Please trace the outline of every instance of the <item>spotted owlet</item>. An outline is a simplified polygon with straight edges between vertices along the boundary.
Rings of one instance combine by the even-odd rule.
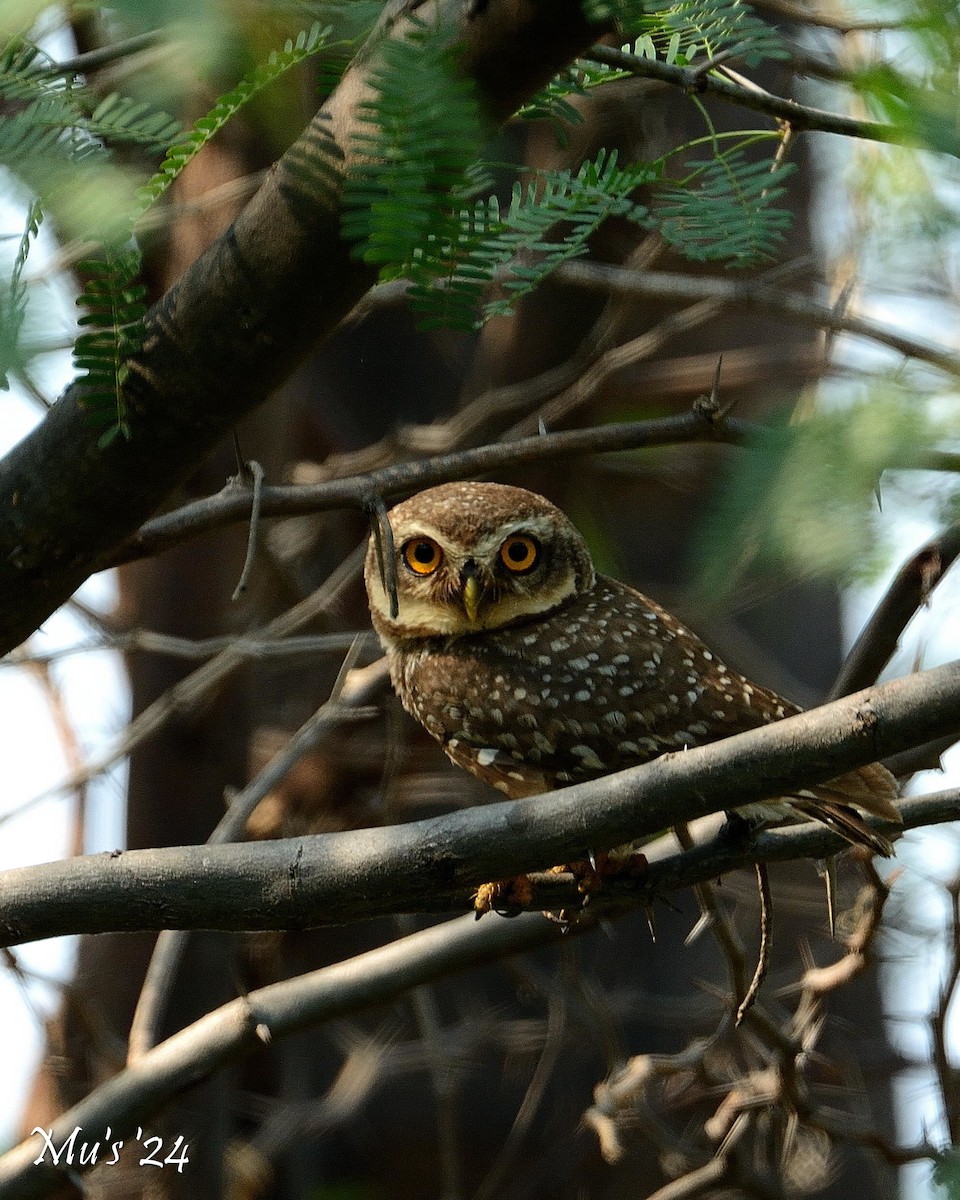
[[[511,798],[524,797],[644,763],[661,754],[714,741],[798,713],[796,706],[724,665],[700,640],[660,606],[624,583],[596,574],[584,539],[562,511],[536,493],[498,484],[465,482],[434,487],[396,506],[389,515],[396,553],[398,616],[393,616],[373,544],[368,551],[365,574],[373,624],[387,652],[394,686],[406,708],[442,746],[453,761]],[[748,816],[817,818],[851,841],[889,855],[890,841],[868,827],[856,810],[899,823],[894,779],[881,765],[872,765],[770,804],[749,806]]]

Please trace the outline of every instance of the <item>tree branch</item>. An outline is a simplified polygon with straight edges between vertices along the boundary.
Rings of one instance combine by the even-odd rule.
[[[694,95],[706,93],[755,111],[762,112],[799,130],[819,131],[889,144],[920,146],[960,157],[960,146],[946,134],[941,142],[932,145],[917,135],[916,131],[891,124],[862,120],[815,108],[771,93],[756,85],[748,86],[717,74],[703,72],[697,66],[682,67],[656,59],[649,59],[607,46],[596,45],[584,57],[630,73],[638,77],[659,80]]]
[[[860,633],[831,689],[830,698],[841,696],[875,681],[896,650],[902,633],[917,611],[928,602],[931,593],[960,554],[960,521],[939,532],[910,557],[900,568],[881,601]]]
[[[497,443],[393,465],[364,474],[312,484],[268,486],[262,488],[260,511],[262,516],[291,516],[348,507],[362,508],[375,496],[387,498],[410,493],[443,482],[568,456],[708,441],[744,445],[763,429],[760,425],[740,420],[714,419],[697,409],[678,416],[550,433],[504,443]],[[248,518],[250,511],[250,496],[228,485],[219,494],[196,501],[149,521],[110,557],[107,565],[116,565],[157,553],[201,533]]]
[[[741,281],[657,272],[636,272],[599,262],[573,261],[559,266],[553,275],[557,280],[607,294],[616,293],[626,296],[652,296],[688,302],[712,298],[740,306],[778,313],[817,328],[864,337],[890,348],[905,356],[933,365],[953,377],[960,377],[960,356],[937,346],[907,336],[894,329],[864,318],[847,315],[808,297],[787,292],[748,280]]]
[[[389,5],[378,30],[301,137],[284,154],[234,224],[147,314],[145,347],[131,362],[123,391],[133,438],[118,438],[104,451],[82,403],[82,389],[74,384],[35,431],[17,445],[0,465],[0,652],[15,647],[53,611],[187,478],[219,438],[286,378],[312,348],[327,337],[375,280],[372,267],[353,258],[339,228],[342,177],[352,168],[358,108],[366,99],[379,41],[405,32],[409,4]],[[416,9],[419,19],[449,21],[458,29],[459,62],[492,122],[501,122],[596,38],[598,28],[585,20],[578,0],[521,0],[466,9],[460,0],[430,0]]]
[[[81,858],[12,870],[0,875],[0,945],[69,933],[155,928],[301,928],[389,913],[440,910],[463,905],[477,884],[577,859],[698,817],[815,784],[937,736],[960,731],[960,661],[870,689],[772,725],[686,752],[664,755],[646,765],[530,799],[465,809],[442,817],[402,825],[283,840],[268,843],[143,850]],[[704,878],[760,859],[835,852],[843,843],[816,827],[811,834],[780,830],[733,848],[715,847]],[[958,815],[955,795],[923,810],[923,820],[941,820]],[[687,875],[673,880],[661,873],[657,886],[669,889],[695,881]]]
[[[536,913],[510,921],[477,921],[464,916],[401,939],[344,962],[256,990],[221,1007],[171,1037],[60,1116],[47,1133],[58,1147],[77,1126],[96,1137],[109,1125],[115,1138],[125,1138],[138,1123],[155,1113],[178,1094],[225,1066],[261,1047],[264,1041],[395,999],[412,988],[443,976],[560,938],[562,929]],[[83,1168],[75,1159],[72,1168],[53,1166],[49,1153],[40,1165],[33,1163],[45,1145],[36,1134],[0,1158],[0,1200],[30,1200],[50,1194]]]

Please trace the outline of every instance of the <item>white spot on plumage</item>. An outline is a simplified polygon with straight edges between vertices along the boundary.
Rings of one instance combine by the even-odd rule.
[[[583,766],[591,769],[602,770],[605,766],[591,747],[580,744],[572,747],[570,753],[581,759]]]
[[[493,748],[483,748],[477,751],[477,762],[482,767],[486,767],[492,765],[497,756],[497,750]]]

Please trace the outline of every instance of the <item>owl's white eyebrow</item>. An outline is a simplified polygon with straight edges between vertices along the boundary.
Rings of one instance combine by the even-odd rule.
[[[393,527],[394,537],[398,547],[413,537],[429,537],[445,548],[448,544],[448,538],[433,526],[426,522],[418,521],[412,524],[405,524]]]

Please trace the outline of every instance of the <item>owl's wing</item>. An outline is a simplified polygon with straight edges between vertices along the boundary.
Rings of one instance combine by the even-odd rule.
[[[536,795],[553,789],[557,785],[544,772],[528,765],[518,763],[510,754],[492,747],[479,747],[455,737],[449,739],[444,745],[445,752],[456,765],[468,771],[478,779],[513,799]]]

